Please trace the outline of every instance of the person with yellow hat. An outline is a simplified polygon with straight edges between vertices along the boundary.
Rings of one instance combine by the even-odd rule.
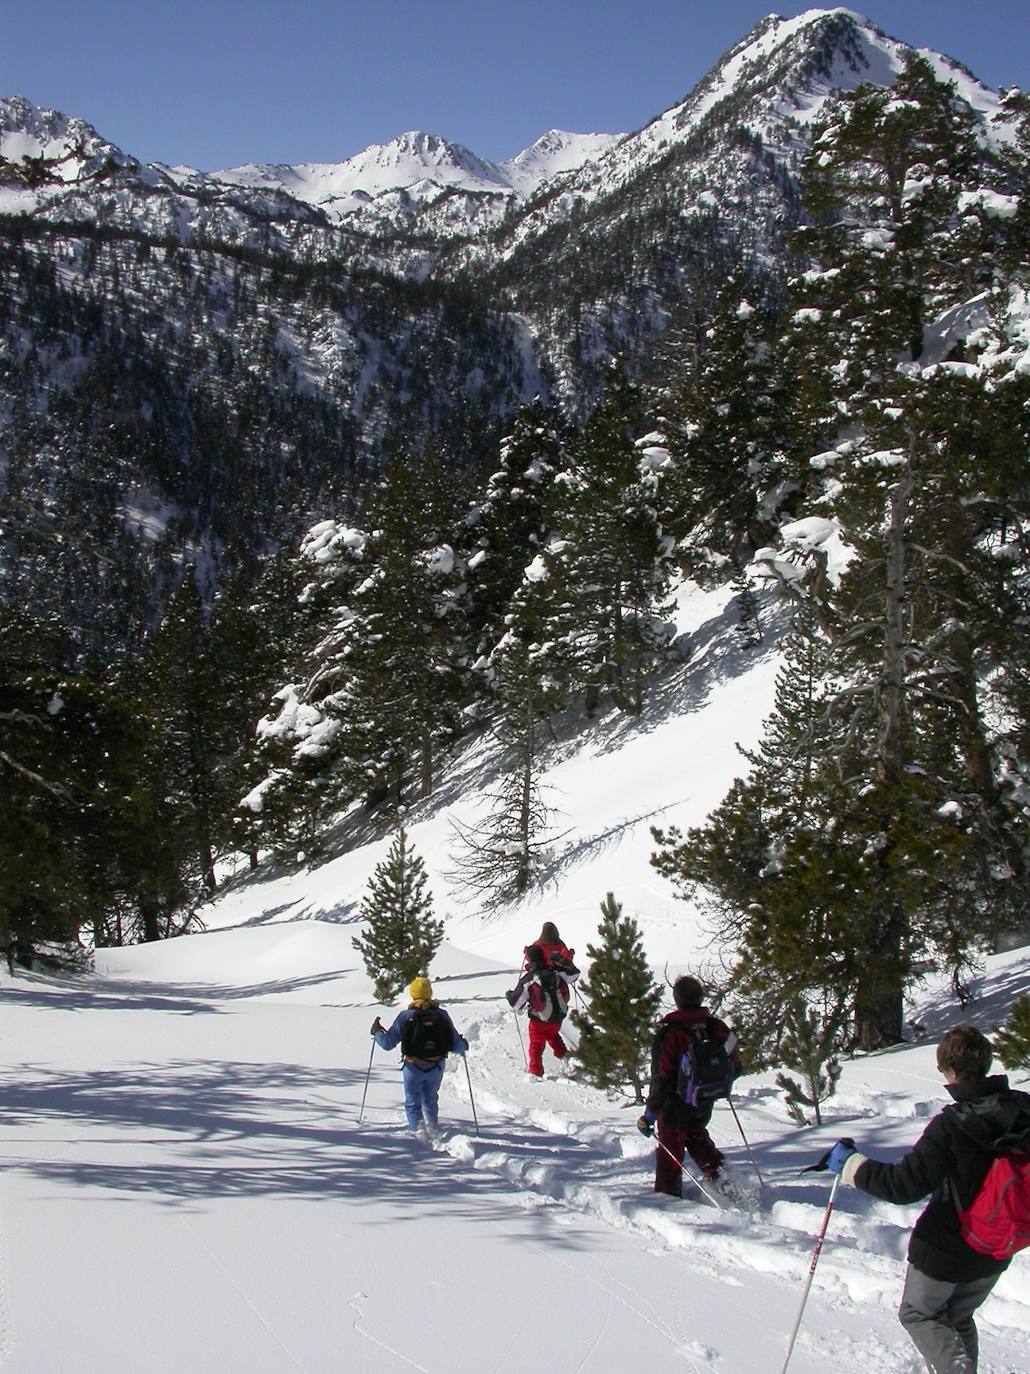
[[[433,999],[431,981],[423,974],[413,979],[406,990],[411,1003],[399,1013],[390,1027],[385,1029],[377,1015],[370,1030],[378,1046],[386,1051],[401,1046],[405,1112],[409,1135],[435,1135],[438,1130],[438,1097],[448,1053],[465,1054],[469,1044],[456,1030],[447,1011]]]

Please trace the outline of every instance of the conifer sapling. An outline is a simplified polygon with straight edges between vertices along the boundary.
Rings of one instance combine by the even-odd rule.
[[[643,1102],[649,1045],[661,995],[644,954],[639,927],[632,917],[623,917],[621,905],[609,892],[601,906],[602,918],[598,928],[599,944],[587,946],[590,969],[588,985],[584,988],[586,1011],[574,1010],[571,1019],[579,1034],[579,1044],[573,1052],[589,1082],[602,1089],[623,1089],[629,1082],[637,1102]]]
[[[814,1124],[822,1124],[820,1105],[834,1094],[842,1068],[836,1056],[842,1016],[833,1014],[824,1019],[815,1008],[809,1009],[799,1000],[791,1007],[781,1048],[782,1061],[801,1075],[802,1082],[783,1072],[777,1074],[776,1084],[785,1091],[785,1103],[790,1117],[800,1126],[812,1125],[804,1109],[814,1110]]]
[[[417,975],[426,973],[443,936],[443,923],[433,917],[431,896],[426,889],[427,883],[423,860],[408,845],[406,833],[401,824],[384,860],[375,869],[361,908],[361,916],[366,923],[366,935],[354,938],[353,945],[362,955],[366,970],[373,981],[375,995],[381,1003],[390,1002]]]

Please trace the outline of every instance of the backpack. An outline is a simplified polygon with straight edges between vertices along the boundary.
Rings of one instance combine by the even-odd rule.
[[[569,996],[566,986],[553,969],[545,968],[534,973],[530,979],[527,990],[529,1013],[537,1020],[548,1023],[560,1023],[565,1017]]]
[[[1023,1145],[1019,1150],[1001,1153],[992,1161],[982,1185],[969,1207],[957,1213],[962,1237],[973,1250],[1000,1260],[1007,1260],[1019,1249],[1030,1246],[1030,1145]]]
[[[453,1028],[447,1015],[440,1007],[423,1007],[415,1010],[403,1026],[401,1034],[401,1049],[404,1056],[428,1061],[444,1058],[453,1047]]]
[[[677,1093],[680,1099],[692,1108],[701,1107],[720,1098],[728,1097],[734,1080],[734,1068],[724,1041],[720,1038],[713,1018],[709,1018],[706,1022],[690,1028],[693,1043],[681,1056],[677,1082]]]

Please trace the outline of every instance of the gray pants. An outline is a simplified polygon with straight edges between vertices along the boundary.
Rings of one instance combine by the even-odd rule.
[[[954,1283],[930,1278],[909,1264],[898,1317],[924,1359],[931,1374],[977,1374],[978,1340],[973,1314],[989,1295],[1000,1275],[959,1283]]]

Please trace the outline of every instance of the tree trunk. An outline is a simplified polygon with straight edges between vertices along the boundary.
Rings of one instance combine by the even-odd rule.
[[[900,778],[903,766],[903,730],[906,678],[905,633],[905,526],[914,479],[910,470],[892,490],[890,500],[890,518],[887,535],[883,662],[879,694],[880,726],[878,748],[877,770],[881,780],[890,785]]]
[[[883,786],[885,810],[879,827],[888,836],[897,799],[896,788],[904,769],[904,728],[906,697],[906,633],[905,558],[906,522],[914,481],[910,457],[908,471],[890,492],[890,515],[887,533],[883,653],[878,705],[879,725],[877,772]],[[864,952],[863,968],[855,998],[855,1029],[859,1047],[868,1051],[898,1042],[902,1039],[904,982],[903,957],[908,929],[907,915],[892,889],[890,854],[886,849],[881,855],[883,916],[878,933]]]
[[[433,788],[433,764],[432,743],[427,731],[422,737],[420,749],[420,796],[424,798],[431,795]]]

